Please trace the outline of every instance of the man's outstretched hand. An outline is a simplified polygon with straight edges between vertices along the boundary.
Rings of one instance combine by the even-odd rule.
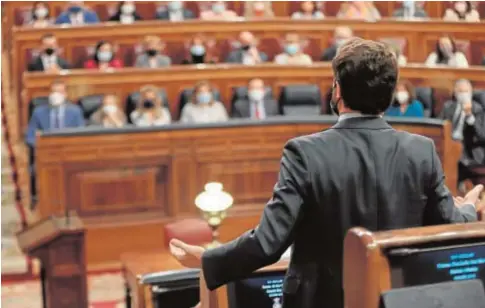
[[[169,246],[171,254],[184,266],[188,268],[201,268],[202,264],[202,255],[206,249],[200,246],[190,245],[183,242],[177,239],[171,239]]]
[[[473,204],[478,212],[485,210],[481,208],[484,202],[480,203],[480,197],[484,188],[483,185],[476,185],[473,189],[468,192],[464,197],[454,197],[454,200],[455,206],[460,207],[466,204]]]

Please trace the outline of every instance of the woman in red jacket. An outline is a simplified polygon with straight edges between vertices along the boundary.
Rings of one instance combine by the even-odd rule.
[[[112,43],[105,41],[99,41],[96,46],[94,55],[92,59],[87,60],[84,64],[84,68],[89,69],[93,69],[106,70],[112,68],[120,68],[124,66],[121,60],[115,57],[115,52],[114,54]]]

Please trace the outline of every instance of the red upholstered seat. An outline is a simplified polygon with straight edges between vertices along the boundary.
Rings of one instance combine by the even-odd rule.
[[[168,248],[169,243],[171,239],[176,238],[185,242],[189,244],[196,245],[203,245],[212,242],[212,231],[206,221],[202,219],[193,218],[189,219],[185,219],[164,225],[165,240],[165,244]]]

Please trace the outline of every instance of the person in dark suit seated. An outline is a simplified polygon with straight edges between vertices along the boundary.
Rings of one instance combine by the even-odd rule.
[[[119,22],[123,24],[131,24],[136,21],[142,20],[142,19],[136,11],[136,6],[134,1],[120,1],[118,5],[117,11],[114,15],[109,18],[109,21],[114,21]]]
[[[409,81],[405,80],[400,80],[397,84],[394,99],[390,107],[386,110],[385,115],[387,116],[410,117],[424,117],[424,108],[422,103],[416,99],[415,91],[413,85]]]
[[[28,66],[28,71],[43,71],[49,73],[58,73],[61,69],[70,69],[70,64],[64,59],[58,56],[58,45],[56,37],[52,34],[44,34],[41,39],[41,48],[42,50],[39,56],[35,57],[32,61]]]
[[[36,135],[37,132],[47,132],[66,128],[81,127],[85,125],[82,111],[79,106],[69,103],[67,99],[67,92],[65,83],[61,81],[54,81],[51,86],[51,91],[49,97],[49,104],[37,106],[34,110],[29,122],[26,137],[26,143],[32,147],[35,147]]]
[[[268,59],[267,55],[263,52],[260,52],[257,48],[257,42],[254,36],[251,32],[245,31],[240,33],[239,38],[240,48],[236,50],[231,51],[226,60],[226,62],[231,63],[238,63],[246,65],[254,65],[262,63],[267,61]]]
[[[238,100],[234,103],[231,116],[233,118],[249,118],[257,120],[261,120],[271,116],[279,115],[278,105],[276,101],[272,99],[265,98],[265,85],[262,79],[255,78],[250,80],[248,84],[248,94],[247,98]]]
[[[99,18],[95,12],[85,7],[83,1],[70,1],[66,11],[62,12],[57,18],[54,24],[68,24],[78,26],[86,24],[94,24],[99,22]]]
[[[485,165],[485,113],[482,105],[478,102],[472,100],[472,95],[473,91],[471,83],[465,79],[460,79],[455,83],[454,92],[454,96],[452,100],[445,102],[443,109],[439,117],[443,119],[451,121],[452,125],[452,138],[462,142],[464,147],[462,156],[459,161],[458,180],[462,182],[470,177],[470,171],[468,167],[474,165]]]
[[[104,71],[115,68],[119,68],[123,67],[122,61],[115,56],[113,45],[110,42],[102,40],[97,43],[94,54],[92,59],[87,60],[84,64],[84,68],[89,69],[98,69]]]
[[[401,18],[405,19],[420,18],[428,18],[428,14],[427,13],[423,8],[421,2],[415,1],[402,1],[402,5],[393,12],[393,17]]]
[[[155,18],[160,20],[171,21],[175,22],[193,19],[195,18],[195,14],[190,10],[185,8],[183,1],[170,1],[167,6],[168,7],[157,11]]]
[[[351,28],[344,26],[335,27],[333,39],[333,44],[329,47],[325,49],[321,57],[321,61],[332,61],[335,56],[336,56],[337,50],[340,46],[344,44],[347,40],[353,37],[353,32]]]
[[[337,123],[330,129],[291,139],[284,146],[277,181],[257,227],[245,233],[236,239],[212,249],[191,245],[174,238],[170,243],[170,251],[184,267],[201,268],[208,289],[213,290],[231,281],[236,281],[247,277],[256,270],[276,262],[289,246],[294,245],[283,286],[283,308],[314,308],[319,307],[344,308],[343,271],[344,238],[349,229],[358,226],[374,231],[390,230],[429,225],[475,222],[481,207],[479,198],[483,185],[477,186],[463,198],[454,198],[446,186],[441,162],[432,139],[392,128],[382,117],[393,97],[399,69],[389,46],[384,43],[354,38],[340,48],[333,62],[332,108],[339,116]]]

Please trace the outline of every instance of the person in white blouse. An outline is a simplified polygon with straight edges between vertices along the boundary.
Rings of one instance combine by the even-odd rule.
[[[180,121],[184,123],[201,123],[222,122],[228,120],[228,115],[223,103],[219,102],[214,99],[213,92],[210,84],[204,80],[195,85],[191,100],[183,107]]]
[[[148,85],[141,88],[140,93],[140,98],[138,102],[137,107],[130,115],[130,118],[133,124],[137,126],[157,126],[170,124],[171,118],[170,111],[164,106],[161,98],[158,94],[159,90],[156,86]]]
[[[285,38],[284,52],[277,55],[274,60],[275,64],[292,65],[308,65],[312,64],[312,60],[310,56],[304,53],[302,49],[302,41],[297,33],[288,33]]]
[[[425,62],[425,66],[431,67],[439,65],[443,65],[448,66],[459,68],[466,68],[469,66],[468,61],[465,55],[461,52],[457,50],[456,43],[451,37],[447,36],[442,36],[438,41],[436,45],[436,50],[429,55]]]
[[[455,1],[453,7],[454,8],[448,8],[445,12],[443,19],[446,21],[455,21],[476,22],[480,22],[480,17],[478,12],[472,5],[471,1]]]
[[[324,19],[324,15],[318,8],[314,1],[302,1],[300,5],[300,10],[293,13],[291,16],[292,19],[317,20],[322,19]]]

